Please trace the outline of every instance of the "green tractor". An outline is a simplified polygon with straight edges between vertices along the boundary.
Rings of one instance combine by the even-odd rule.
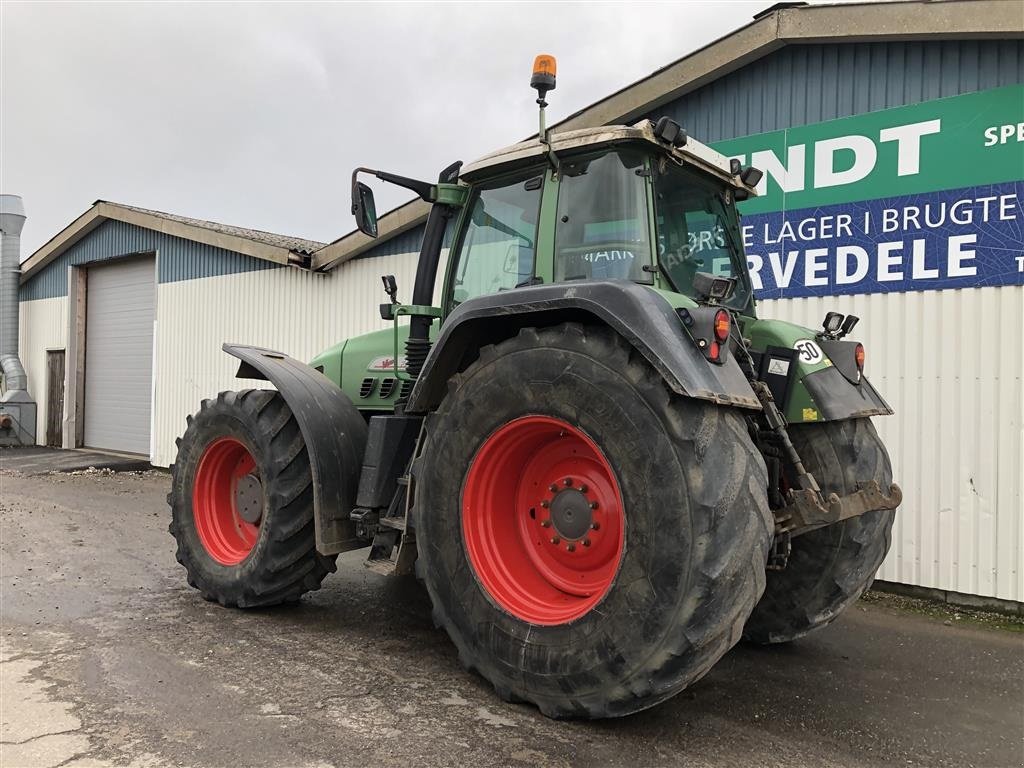
[[[757,643],[789,642],[830,623],[865,591],[886,553],[900,489],[892,483],[890,460],[868,417],[893,413],[863,374],[864,347],[845,338],[858,319],[829,312],[820,332],[757,317],[735,204],[753,195],[761,175],[693,140],[671,119],[556,133],[544,129],[545,96],[554,86],[554,59],[539,56],[532,81],[540,106],[540,138],[510,146],[467,166],[452,164],[433,184],[360,167],[353,175],[353,209],[360,231],[377,236],[373,194],[359,173],[409,188],[431,204],[410,300],[402,304],[393,276],[382,278],[388,299],[379,309],[392,328],[343,341],[306,365],[280,352],[225,343],[224,350],[241,361],[238,377],[267,380],[276,388],[225,392],[203,403],[179,442],[169,499],[178,560],[204,598],[244,609],[290,602],[319,587],[340,552],[369,547],[367,565],[380,573],[417,574],[429,593],[435,621],[454,640],[462,664],[486,678],[504,700],[531,702],[550,717],[600,718],[627,715],[664,701],[698,679],[742,637]],[[439,306],[433,305],[437,270],[447,252]]]

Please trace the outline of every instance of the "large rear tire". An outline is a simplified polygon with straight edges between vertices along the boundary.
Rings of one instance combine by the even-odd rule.
[[[895,510],[878,510],[795,537],[792,541],[792,550],[785,570],[768,572],[766,590],[743,631],[746,639],[763,644],[790,642],[831,623],[869,587],[889,548]],[[816,425],[798,425],[790,428],[790,435],[806,467],[814,476],[826,496],[833,492],[841,496],[856,491],[858,483],[875,480],[882,489],[888,489],[893,479],[889,455],[870,421],[864,418]]]
[[[542,330],[524,329],[517,337],[482,349],[478,360],[451,381],[448,397],[427,423],[427,442],[416,467],[415,520],[419,552],[418,571],[433,601],[434,619],[452,637],[464,665],[484,676],[504,699],[533,702],[547,716],[599,718],[627,715],[662,702],[705,674],[741,637],[742,626],[761,593],[773,522],[766,498],[766,470],[739,412],[672,394],[657,373],[619,337],[607,329],[567,324]]]
[[[178,455],[172,470],[172,489],[167,498],[172,510],[171,532],[177,542],[177,560],[186,568],[189,584],[199,590],[206,599],[241,608],[268,606],[297,600],[305,592],[318,589],[324,577],[335,570],[335,556],[322,556],[315,549],[312,476],[304,440],[290,408],[278,392],[265,390],[221,392],[215,400],[205,400],[178,442]]]

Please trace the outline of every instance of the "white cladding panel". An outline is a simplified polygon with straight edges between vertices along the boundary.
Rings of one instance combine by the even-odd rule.
[[[134,258],[114,263],[89,267],[87,275],[86,304],[86,356],[84,415],[84,446],[150,455],[150,437],[153,378],[152,374],[156,281],[154,258]]]
[[[47,350],[61,350],[66,348],[68,297],[51,298],[20,302],[19,341],[19,354],[28,377],[28,391],[37,405],[37,423],[36,436],[37,444],[44,445],[46,441],[47,373]]]
[[[1024,286],[762,301],[757,314],[817,329],[827,310],[851,313],[863,318],[852,335],[866,347],[866,374],[897,413],[873,420],[892,458],[895,479],[903,489],[904,501],[896,516],[891,550],[878,575],[879,579],[1024,602],[1024,573],[1021,560],[1024,552],[1024,391]]]
[[[239,362],[221,351],[222,342],[250,344],[276,349],[304,361],[344,339],[390,326],[379,317],[379,304],[387,301],[380,278],[384,273],[396,275],[400,301],[410,301],[418,253],[367,258],[348,262],[327,273],[312,273],[293,268],[254,271],[232,275],[160,284],[158,290],[154,453],[153,464],[166,467],[175,460],[175,440],[185,429],[185,416],[198,410],[201,401],[225,390],[270,386],[265,382],[234,378]]]

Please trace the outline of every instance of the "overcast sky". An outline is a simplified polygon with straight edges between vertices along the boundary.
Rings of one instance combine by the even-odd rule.
[[[28,216],[22,240],[25,258],[99,198],[327,242],[353,229],[348,207],[349,174],[354,166],[365,165],[430,179],[454,159],[468,160],[536,131],[535,94],[528,86],[533,55],[550,52],[558,58],[558,89],[550,94],[550,120],[556,121],[746,23],[773,0],[663,3],[490,3],[412,4],[190,3],[23,3],[1,0],[0,19],[0,191],[23,195]],[[409,197],[406,191],[377,185],[378,208],[385,211]]]

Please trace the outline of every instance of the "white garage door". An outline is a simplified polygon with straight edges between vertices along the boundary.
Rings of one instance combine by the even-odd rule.
[[[86,446],[146,455],[150,454],[153,340],[156,289],[154,258],[141,258],[88,268],[86,302],[86,351],[84,441]]]

